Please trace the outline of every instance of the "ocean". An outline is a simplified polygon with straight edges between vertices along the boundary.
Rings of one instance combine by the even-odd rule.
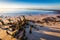
[[[24,11],[20,11],[7,13],[0,13],[0,15],[7,16],[15,16],[26,15],[35,15],[46,14],[55,14],[57,12],[53,11],[49,11],[37,10],[26,10]]]

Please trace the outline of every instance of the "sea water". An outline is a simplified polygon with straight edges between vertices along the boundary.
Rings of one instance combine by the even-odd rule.
[[[39,10],[25,10],[23,11],[18,11],[6,13],[0,13],[0,15],[7,16],[15,16],[26,15],[34,15],[45,14],[55,14],[56,12],[55,11],[51,11]]]

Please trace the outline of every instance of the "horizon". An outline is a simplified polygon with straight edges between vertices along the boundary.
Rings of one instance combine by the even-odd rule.
[[[53,10],[51,9],[56,10],[60,10],[60,4],[59,6],[60,2],[59,0],[28,0],[30,1],[26,0],[0,0],[0,13],[6,13],[11,12],[14,13],[12,12],[23,10],[23,11],[26,10],[30,9],[28,10],[33,9],[31,10],[36,9],[48,9],[51,10],[49,9]]]

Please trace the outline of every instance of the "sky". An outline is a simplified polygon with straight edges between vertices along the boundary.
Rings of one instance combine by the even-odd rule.
[[[26,8],[30,8],[30,9],[34,8],[39,9],[55,9],[60,10],[60,0],[0,0],[0,13],[4,13],[15,12],[21,10],[19,11],[24,10],[26,10]]]
[[[12,2],[19,3],[17,2],[21,3],[19,2],[31,3],[44,3],[42,4],[49,3],[60,3],[60,0],[0,0],[3,1],[8,2]]]

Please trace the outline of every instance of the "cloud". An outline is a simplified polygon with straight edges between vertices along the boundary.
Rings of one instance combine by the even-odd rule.
[[[28,4],[22,3],[16,4],[18,3],[12,3],[0,2],[0,13],[11,13],[9,12],[14,13],[18,11],[24,11],[28,9],[26,8],[33,9],[55,9],[60,10],[60,5],[50,5],[38,4],[39,5],[35,4]]]

